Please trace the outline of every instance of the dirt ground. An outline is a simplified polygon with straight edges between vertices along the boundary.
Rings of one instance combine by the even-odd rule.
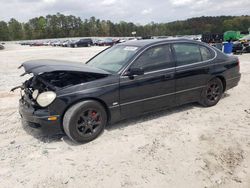
[[[64,135],[56,131],[48,132],[42,129],[33,129],[22,124],[18,111],[19,92],[12,93],[8,91],[13,87],[19,85],[25,78],[19,76],[24,71],[16,68],[24,61],[34,59],[59,59],[83,62],[104,48],[100,47],[80,48],[76,49],[55,47],[31,47],[14,44],[7,44],[5,50],[0,51],[0,188],[19,187],[94,187],[116,187],[190,187],[195,188],[216,187],[231,188],[242,187],[246,188],[250,187],[250,54],[239,55],[242,77],[239,85],[226,93],[218,105],[210,108],[204,108],[197,104],[191,104],[129,120],[107,127],[103,134],[97,139],[90,143],[81,145],[74,144]]]

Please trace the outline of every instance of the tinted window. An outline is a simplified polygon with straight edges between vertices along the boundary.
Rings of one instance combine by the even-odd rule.
[[[181,44],[174,44],[173,47],[175,52],[177,64],[177,66],[187,65],[190,64],[202,61],[200,50],[198,45],[192,44],[183,44],[179,43]]]
[[[140,68],[144,70],[146,72],[158,70],[166,68],[169,68],[173,66],[172,64],[171,51],[170,45],[163,45],[159,46],[153,47],[149,49],[142,53],[142,55],[135,61],[131,67],[132,68]]]
[[[203,61],[207,61],[206,60],[212,59],[212,55],[209,49],[203,46],[200,46],[200,50],[202,57]]]

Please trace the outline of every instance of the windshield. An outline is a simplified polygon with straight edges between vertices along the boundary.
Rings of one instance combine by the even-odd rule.
[[[91,66],[105,70],[113,73],[117,73],[123,67],[138,50],[138,47],[132,46],[117,45],[107,49],[92,59],[87,63],[90,67]]]

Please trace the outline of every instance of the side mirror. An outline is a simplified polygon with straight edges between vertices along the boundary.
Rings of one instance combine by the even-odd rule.
[[[143,75],[144,74],[144,70],[140,68],[132,68],[130,69],[126,72],[125,72],[124,76],[130,76],[128,77],[132,76]]]

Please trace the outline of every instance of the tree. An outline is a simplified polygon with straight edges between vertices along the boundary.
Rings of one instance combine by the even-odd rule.
[[[2,21],[0,21],[0,40],[3,41],[8,41],[10,39],[8,26],[6,22]]]
[[[13,40],[19,40],[23,39],[23,31],[22,24],[18,22],[18,21],[13,18],[9,21],[8,26],[10,34],[10,39]]]
[[[229,30],[247,31],[250,26],[250,16],[229,16],[205,17],[191,18],[186,20],[167,23],[156,23],[152,22],[145,25],[136,24],[129,22],[122,21],[118,23],[114,23],[109,20],[103,20],[97,19],[93,16],[88,19],[83,20],[79,17],[76,17],[72,15],[65,15],[58,13],[57,14],[37,17],[31,19],[27,22],[22,24],[13,18],[8,23],[0,22],[0,40],[9,40],[32,39],[52,38],[73,37],[91,37],[95,36],[110,37],[119,37],[132,36],[131,31],[136,31],[138,36],[149,36],[172,35],[174,36],[179,35],[189,35],[207,33],[222,33]]]
[[[25,23],[23,26],[24,32],[24,39],[33,39],[34,37],[32,31],[32,29],[29,23]]]

